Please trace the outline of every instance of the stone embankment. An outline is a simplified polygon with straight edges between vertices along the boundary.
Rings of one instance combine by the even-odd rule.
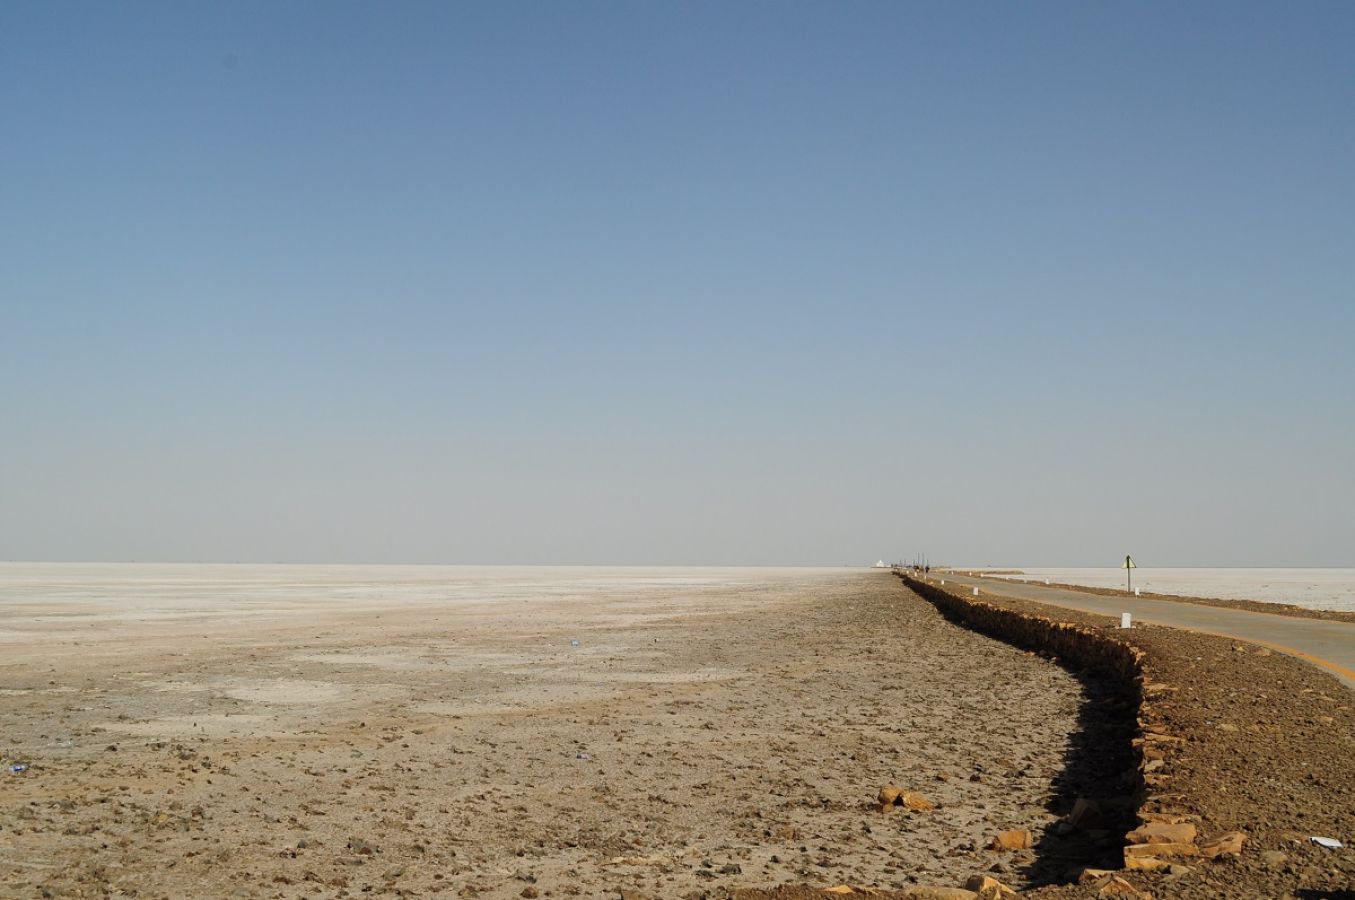
[[[1197,817],[1175,807],[1163,770],[1172,751],[1185,741],[1169,733],[1153,714],[1153,698],[1171,687],[1151,679],[1144,651],[1104,630],[1002,607],[902,573],[904,584],[958,624],[1054,661],[1083,679],[1096,694],[1082,740],[1069,749],[1068,767],[1082,771],[1064,775],[1063,798],[1067,813],[1042,836],[1022,828],[996,834],[989,848],[1000,852],[1035,849],[1038,858],[1035,868],[1046,885],[1075,882],[1079,891],[1098,897],[1151,898],[1118,870],[1182,869],[1180,858],[1239,851],[1241,835],[1197,845]],[[918,885],[897,892],[842,886],[821,891],[791,886],[772,891],[735,892],[735,897],[750,900],[783,900],[851,894],[901,900],[1002,900],[1016,895],[1011,887],[980,873],[958,886]],[[921,810],[931,807],[926,799],[890,783],[881,789],[878,800],[882,811],[897,805]],[[1080,795],[1094,793],[1093,785],[1106,789],[1096,796]],[[1110,866],[1087,865],[1094,859]],[[1106,770],[1119,764],[1125,771]]]
[[[1181,796],[1172,792],[1166,770],[1172,754],[1186,743],[1185,737],[1170,734],[1154,708],[1155,698],[1176,690],[1172,685],[1153,679],[1146,653],[1107,629],[1062,621],[993,604],[932,582],[901,574],[908,587],[933,604],[949,618],[975,630],[1027,650],[1048,656],[1074,672],[1091,672],[1114,683],[1133,718],[1136,732],[1131,739],[1132,752],[1122,757],[1132,760],[1133,768],[1121,775],[1128,792],[1110,805],[1079,797],[1061,824],[1066,831],[1108,824],[1112,818],[1106,806],[1127,805],[1138,825],[1124,834],[1123,868],[1131,870],[1169,870],[1183,859],[1200,857],[1209,859],[1240,853],[1247,837],[1239,832],[1224,833],[1200,842],[1197,829],[1200,816],[1180,807]],[[1106,870],[1085,869],[1079,880],[1107,879],[1114,874]]]
[[[1055,660],[1084,685],[1078,732],[1071,734],[1061,775],[1052,782],[1048,810],[1060,818],[1034,830],[1013,819],[989,848],[1022,860],[1020,894],[1036,900],[1083,900],[1112,897],[1212,900],[1219,897],[1272,897],[1281,900],[1349,896],[1355,875],[1355,770],[1342,763],[1355,757],[1355,696],[1331,676],[1295,658],[1221,636],[1148,624],[1124,631],[1104,615],[1045,605],[1009,596],[977,595],[934,572],[929,579],[906,579],[909,588],[955,622]],[[738,900],[803,900],[856,894],[879,900],[985,897],[980,888],[1003,895],[1002,886],[959,879],[886,890],[877,887],[785,885],[771,890],[733,892]],[[889,784],[879,798],[885,810],[908,806],[898,787]],[[1023,699],[1008,690],[1003,699],[1017,708]]]

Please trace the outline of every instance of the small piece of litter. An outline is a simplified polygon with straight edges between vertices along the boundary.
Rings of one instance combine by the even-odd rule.
[[[26,771],[29,767],[29,765],[24,763],[16,763],[8,766],[8,769],[11,774],[18,774]]]
[[[581,752],[576,755],[576,760],[591,761],[592,757],[586,753]]]
[[[1317,836],[1311,837],[1312,843],[1330,849],[1342,849],[1344,846],[1342,842],[1333,838]]]
[[[581,641],[578,639],[572,639],[570,642],[571,646],[576,647],[581,646]]]

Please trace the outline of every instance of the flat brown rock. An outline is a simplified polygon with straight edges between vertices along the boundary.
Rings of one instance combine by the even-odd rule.
[[[1146,891],[1141,890],[1125,878],[1118,876],[1111,876],[1097,886],[1096,896],[1103,898],[1125,898],[1125,900],[1152,900],[1152,894]]]
[[[1196,856],[1201,854],[1201,848],[1192,843],[1165,843],[1161,843],[1128,845],[1124,849],[1125,858],[1135,856],[1171,857],[1178,856]]]
[[[1206,858],[1215,858],[1220,856],[1240,854],[1248,837],[1242,832],[1230,832],[1200,844],[1199,853]]]
[[[1126,835],[1126,840],[1131,844],[1167,844],[1194,843],[1196,836],[1196,827],[1188,822],[1169,823],[1157,822],[1150,822],[1135,829]]]
[[[1002,831],[994,837],[990,844],[990,849],[1009,851],[1028,849],[1033,845],[1033,836],[1029,830],[1021,829]]]

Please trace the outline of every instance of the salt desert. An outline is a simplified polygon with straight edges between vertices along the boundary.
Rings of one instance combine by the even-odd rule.
[[[128,892],[156,896],[346,896],[365,892],[499,897],[607,894],[626,888],[669,897],[714,888],[802,881],[902,886],[914,881],[950,883],[997,863],[1017,885],[1028,876],[1031,853],[997,856],[983,848],[996,830],[1047,826],[1067,744],[1078,726],[1081,685],[1044,660],[950,625],[887,572],[840,569],[591,569],[7,564],[0,568],[0,749],[5,767],[0,810],[0,895]],[[941,808],[930,812],[876,811],[875,792],[888,781],[922,793]]]

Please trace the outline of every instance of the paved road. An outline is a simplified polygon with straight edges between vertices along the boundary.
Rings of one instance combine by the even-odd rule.
[[[1118,620],[1122,611],[1131,613],[1133,620],[1209,633],[1263,645],[1301,658],[1334,674],[1355,689],[1355,624],[1295,617],[1147,598],[1103,596],[1064,589],[1008,581],[1000,578],[983,578],[933,573],[931,581],[944,579],[947,585],[978,586],[981,593],[1041,602],[1108,616]]]

